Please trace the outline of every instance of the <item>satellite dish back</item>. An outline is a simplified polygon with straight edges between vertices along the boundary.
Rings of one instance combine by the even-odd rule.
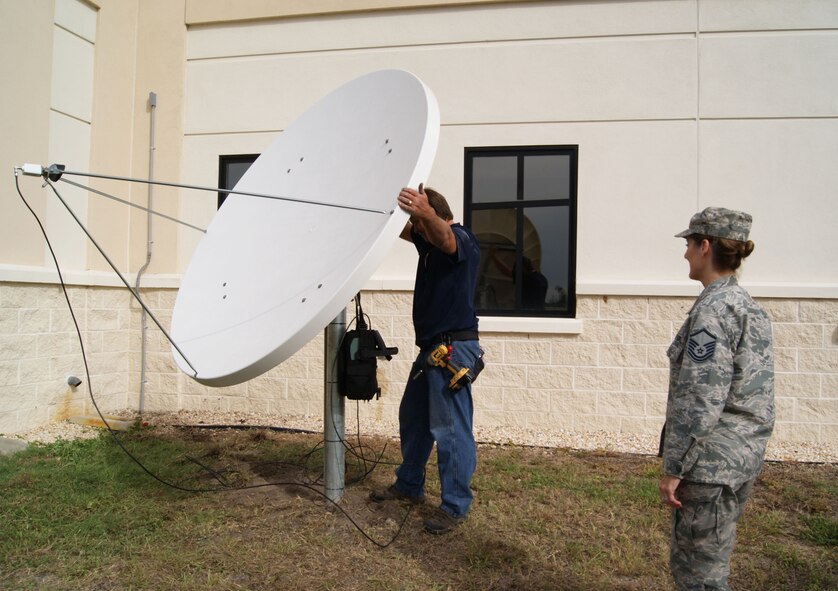
[[[231,194],[213,219],[187,267],[173,310],[171,337],[183,353],[171,348],[178,367],[199,382],[212,386],[234,385],[258,376],[290,357],[336,317],[374,272],[395,243],[409,216],[396,206],[399,189],[426,181],[432,165],[439,137],[439,110],[433,94],[416,76],[401,70],[382,70],[352,80],[320,100],[287,128],[252,165],[233,190],[287,197],[294,201]],[[369,209],[375,212],[333,206]]]

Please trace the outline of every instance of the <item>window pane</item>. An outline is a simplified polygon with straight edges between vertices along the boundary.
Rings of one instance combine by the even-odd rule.
[[[524,157],[524,200],[563,199],[569,199],[570,177],[570,157],[566,155],[533,155]]]
[[[223,155],[219,157],[219,188],[224,189],[233,189],[247,171],[253,162],[257,159],[258,155],[245,155],[225,156]],[[218,207],[220,208],[229,193],[219,192],[218,201]]]
[[[532,271],[528,270],[528,262],[524,260],[523,269],[528,273],[538,273],[546,279],[546,287],[542,301],[533,291],[544,282],[533,275],[523,279],[522,284],[529,291],[524,300],[525,307],[557,311],[567,310],[568,303],[570,242],[569,208],[565,206],[547,207],[529,208],[525,210],[524,239],[524,256],[530,258]]]
[[[517,157],[513,156],[494,157],[485,156],[473,158],[472,185],[472,203],[486,203],[508,201],[515,201],[517,197]]]
[[[515,308],[515,288],[510,271],[514,265],[516,254],[516,209],[497,209],[493,210],[473,211],[471,228],[480,243],[481,251],[481,259],[475,296],[475,304],[478,309],[511,310]]]
[[[251,167],[252,162],[231,162],[227,164],[226,173],[226,186],[221,188],[228,189],[233,189],[247,170]]]
[[[568,209],[565,205],[524,209],[521,248],[517,243],[517,209],[486,210],[473,212],[472,228],[481,245],[481,264],[479,269],[475,302],[478,309],[495,310],[542,310],[559,311],[567,309],[567,293],[569,273],[569,222]],[[520,280],[521,290],[515,289]],[[518,260],[522,267],[518,271]]]

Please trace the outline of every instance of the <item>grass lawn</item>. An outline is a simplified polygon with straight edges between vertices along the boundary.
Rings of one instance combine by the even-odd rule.
[[[375,438],[355,442],[347,452],[347,490],[337,509],[320,495],[323,458],[318,436],[258,429],[224,430],[154,427],[121,435],[125,448],[159,479],[185,490],[174,489],[149,475],[104,432],[99,438],[34,446],[14,456],[0,458],[0,589],[121,590],[472,590],[642,590],[673,589],[667,567],[669,512],[657,500],[660,460],[644,456],[508,446],[480,446],[474,483],[475,501],[468,520],[454,533],[436,538],[421,531],[421,520],[438,502],[439,490],[435,464],[428,467],[428,504],[412,510],[392,502],[379,506],[367,502],[369,488],[388,485],[399,456],[397,443]],[[731,585],[737,590],[838,590],[838,466],[769,462],[764,469],[741,521],[732,563]]]

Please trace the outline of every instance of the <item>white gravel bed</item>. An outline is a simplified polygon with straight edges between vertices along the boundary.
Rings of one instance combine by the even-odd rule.
[[[477,426],[474,432],[478,442],[487,444],[518,445],[581,450],[595,450],[656,456],[658,448],[658,436],[599,431],[579,432],[535,430],[511,427],[491,428]],[[197,425],[236,425],[269,426],[317,432],[323,432],[323,417],[260,415],[248,413],[180,411],[176,413],[146,413],[142,419],[150,424]],[[817,443],[785,442],[770,440],[766,456],[766,460],[838,463],[838,443]],[[9,436],[31,442],[49,443],[61,439],[67,440],[96,437],[102,430],[63,421]],[[375,435],[394,438],[398,438],[398,425],[394,422],[379,421],[375,422],[361,420],[360,431],[361,435]],[[344,435],[348,438],[357,434],[359,430],[354,418],[347,417]],[[123,411],[109,414],[131,420],[138,418],[136,411]]]

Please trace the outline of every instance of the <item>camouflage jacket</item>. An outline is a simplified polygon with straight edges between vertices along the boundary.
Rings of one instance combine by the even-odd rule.
[[[706,287],[693,306],[668,351],[670,362],[670,379],[663,444],[663,466],[666,474],[697,482],[737,486],[756,477],[761,468],[767,443],[774,426],[774,380],[771,323],[767,315],[738,283],[734,275],[717,280]]]

